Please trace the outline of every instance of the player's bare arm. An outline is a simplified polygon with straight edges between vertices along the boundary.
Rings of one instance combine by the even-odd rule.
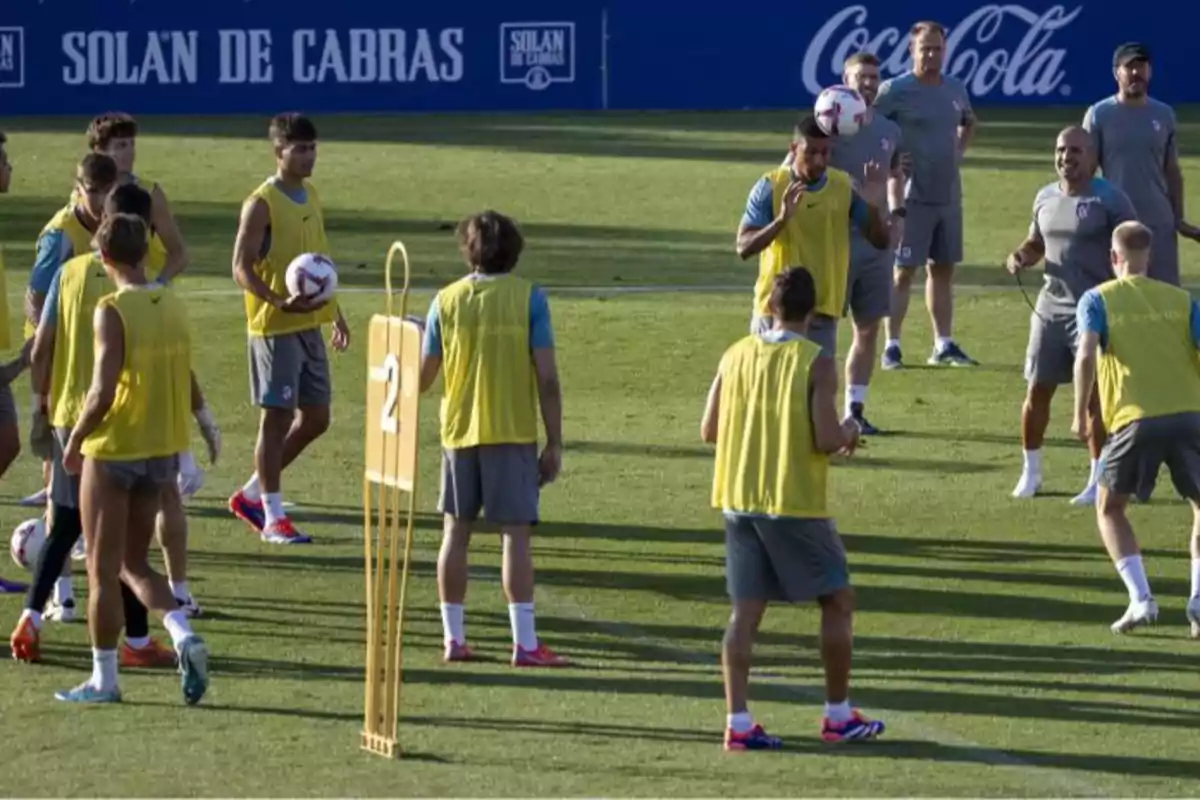
[[[1005,267],[1012,274],[1036,265],[1045,255],[1045,242],[1040,232],[1035,229],[1031,229],[1030,233],[1022,243],[1007,257]]]
[[[1179,163],[1174,135],[1167,144],[1164,162],[1164,172],[1170,201],[1177,220],[1177,231],[1184,237],[1200,242],[1200,228],[1186,221],[1185,195],[1184,180],[1181,167]]]
[[[760,253],[771,244],[794,214],[805,192],[805,185],[797,180],[789,186],[785,193],[779,213],[767,227],[757,228],[743,224],[739,226],[736,245],[739,258],[745,260]]]
[[[80,418],[71,433],[63,458],[64,467],[71,474],[80,474],[82,467],[82,456],[80,450],[82,444],[100,424],[113,405],[120,374],[124,363],[124,329],[119,313],[112,306],[103,306],[96,309],[94,320],[95,361],[92,383],[88,391]]]
[[[710,444],[716,444],[719,427],[721,376],[718,372],[709,390],[704,413],[701,423],[701,440]]]
[[[858,444],[860,430],[857,422],[851,418],[840,422],[836,406],[838,387],[836,359],[821,357],[814,362],[810,374],[810,413],[812,421],[815,448],[821,452],[851,454]]]
[[[234,246],[232,270],[233,278],[240,288],[252,294],[276,308],[284,308],[287,299],[271,290],[254,269],[265,241],[266,232],[270,222],[269,207],[264,199],[256,197],[248,200],[243,205]]]
[[[24,299],[24,311],[26,318],[31,324],[36,326],[40,321],[46,297],[47,296],[43,293],[27,287]]]
[[[1081,331],[1074,369],[1074,409],[1072,431],[1075,436],[1082,441],[1087,441],[1090,433],[1090,415],[1089,410],[1092,394],[1095,389],[1097,358],[1099,346],[1099,335],[1093,331]]]
[[[337,309],[337,315],[332,327],[330,342],[332,348],[338,352],[343,352],[348,349],[350,342],[350,330],[339,305]]]
[[[211,464],[217,464],[221,447],[221,433],[211,412],[207,407],[206,400],[194,371],[190,372],[191,389],[191,408],[207,447]]]
[[[151,212],[151,219],[154,230],[162,241],[166,251],[166,261],[159,278],[165,282],[171,281],[186,269],[189,257],[178,225],[165,194],[160,186],[156,185],[151,192],[152,205]]]
[[[889,222],[890,234],[889,249],[895,249],[903,239],[905,220],[904,212],[905,204],[904,192],[908,172],[911,168],[911,155],[897,149],[893,154],[887,181],[887,187],[888,207],[892,213]]]
[[[39,324],[32,340],[31,369],[34,389],[39,398],[39,405],[43,398],[47,398],[50,392],[53,367],[53,361],[57,332],[57,325]]]
[[[860,189],[857,195],[868,205],[868,213],[865,221],[860,224],[860,230],[869,243],[877,249],[885,249],[889,244],[892,237],[889,220],[885,218],[882,210],[887,200],[889,174],[875,160],[865,164]]]
[[[562,430],[562,396],[554,348],[536,348],[532,352],[540,409],[546,434],[546,442],[539,460],[539,473],[542,485],[553,483],[561,469],[563,435]]]

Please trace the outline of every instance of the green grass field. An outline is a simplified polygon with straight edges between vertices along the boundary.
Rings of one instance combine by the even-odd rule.
[[[443,667],[433,570],[438,541],[436,392],[424,403],[419,520],[402,732],[407,759],[393,764],[361,753],[363,618],[361,482],[367,321],[384,306],[379,293],[346,292],[342,303],[358,339],[334,361],[336,397],[332,431],[285,475],[285,495],[317,544],[292,550],[263,545],[225,511],[225,498],[250,474],[256,415],[248,401],[242,311],[228,272],[239,201],[274,168],[262,118],[143,119],[137,171],[166,185],[194,259],[183,283],[194,318],[200,375],[225,434],[226,452],[191,507],[192,586],[207,615],[197,623],[213,650],[213,688],[201,707],[184,708],[170,673],[127,671],[122,706],[83,709],[56,704],[52,691],[75,684],[91,665],[84,625],[47,626],[47,664],[0,664],[0,718],[6,738],[0,792],[9,795],[406,795],[967,796],[1197,795],[1200,777],[1191,737],[1200,721],[1200,644],[1186,637],[1189,513],[1162,482],[1157,500],[1133,512],[1162,614],[1160,627],[1119,639],[1108,632],[1127,598],[1097,539],[1092,513],[1067,505],[1086,477],[1086,453],[1069,436],[1069,390],[1059,397],[1046,449],[1047,495],[1030,502],[1008,497],[1021,469],[1018,422],[1029,308],[999,264],[1025,232],[1034,191],[1052,178],[1053,133],[1082,115],[1074,108],[1025,115],[985,110],[966,173],[967,261],[960,275],[958,338],[984,365],[976,370],[915,369],[877,376],[868,405],[873,422],[890,430],[832,473],[833,502],[859,592],[853,701],[890,725],[885,739],[862,747],[830,748],[816,740],[821,681],[814,608],[777,608],[767,614],[758,654],[751,709],[789,745],[783,753],[726,757],[719,748],[724,712],[717,658],[726,613],[720,516],[708,507],[711,453],[697,438],[704,395],[722,350],[745,330],[755,266],[735,259],[733,236],[749,187],[784,153],[790,114],[324,117],[317,174],[344,286],[377,289],[388,244],[402,238],[414,259],[414,312],[423,313],[433,289],[462,273],[450,228],[462,215],[491,205],[518,218],[529,240],[521,272],[550,286],[566,400],[564,478],[546,492],[537,544],[539,633],[579,666],[558,672],[515,671],[505,663],[510,643],[496,537],[481,532],[474,543],[467,635],[494,663]],[[15,313],[38,230],[66,198],[83,144],[84,119],[0,120],[16,165],[13,194],[0,198],[0,238],[8,253],[9,308]],[[15,501],[37,487],[37,464],[25,454],[4,478],[2,530],[29,516]],[[1200,218],[1200,113],[1182,113],[1190,206]],[[905,332],[910,363],[918,363],[931,337],[917,300]],[[1200,248],[1183,242],[1187,282],[1200,278]],[[3,631],[17,619],[20,600],[0,599]]]

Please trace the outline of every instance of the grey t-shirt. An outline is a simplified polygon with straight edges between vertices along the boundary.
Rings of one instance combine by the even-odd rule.
[[[860,187],[866,164],[874,159],[886,173],[897,160],[902,137],[898,124],[877,113],[872,113],[870,121],[852,136],[834,138],[829,165],[849,174],[856,188]],[[884,257],[890,262],[891,258],[890,250],[880,250],[874,247],[866,240],[858,226],[851,226],[851,267]]]
[[[877,113],[897,123],[901,129],[906,151],[912,155],[912,172],[906,185],[906,201],[930,204],[958,202],[961,197],[959,164],[958,127],[974,117],[967,90],[962,82],[950,76],[944,76],[940,85],[922,84],[912,72],[882,82],[874,106]]]
[[[1094,135],[1099,163],[1105,177],[1126,193],[1131,200],[1141,222],[1151,227],[1175,227],[1176,219],[1168,192],[1164,166],[1169,155],[1175,152],[1176,118],[1171,106],[1151,98],[1141,106],[1120,103],[1115,95],[1096,103],[1086,111],[1083,124]]]
[[[1039,295],[1037,305],[1040,315],[1057,317],[1074,317],[1079,299],[1088,290],[1113,277],[1109,255],[1113,228],[1123,222],[1136,219],[1133,205],[1125,193],[1107,179],[1093,178],[1087,190],[1078,195],[1068,195],[1056,181],[1041,188],[1034,201],[1030,237],[1040,235],[1045,244],[1045,284]]]

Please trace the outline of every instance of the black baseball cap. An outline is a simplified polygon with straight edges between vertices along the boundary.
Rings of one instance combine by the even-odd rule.
[[[1114,52],[1113,59],[1113,66],[1116,67],[1122,66],[1132,61],[1138,60],[1151,61],[1151,56],[1149,48],[1145,44],[1138,42],[1128,42],[1118,46]]]

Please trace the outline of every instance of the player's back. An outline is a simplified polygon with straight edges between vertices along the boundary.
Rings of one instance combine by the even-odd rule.
[[[51,392],[51,420],[54,427],[73,428],[82,412],[91,382],[94,364],[94,346],[93,320],[95,308],[101,298],[112,291],[113,286],[100,260],[93,252],[73,258],[63,265],[59,281],[57,307],[51,311],[56,333],[52,367]]]

